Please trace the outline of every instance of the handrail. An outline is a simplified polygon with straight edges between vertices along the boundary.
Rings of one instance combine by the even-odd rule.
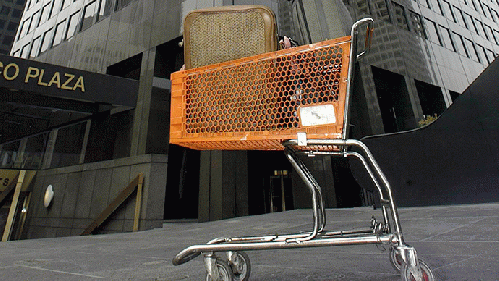
[[[137,177],[124,189],[118,195],[109,205],[105,210],[101,212],[97,218],[81,233],[80,236],[89,235],[106,220],[110,215],[114,213],[119,206],[125,202],[128,197],[132,194],[137,186],[137,195],[135,211],[134,223],[133,230],[134,232],[138,231],[138,222],[140,214],[140,209],[142,192],[143,178],[143,174],[139,173]]]

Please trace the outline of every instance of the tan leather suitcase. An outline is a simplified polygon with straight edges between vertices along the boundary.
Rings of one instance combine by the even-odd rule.
[[[224,6],[192,11],[186,17],[184,21],[184,49],[185,69],[189,69],[255,55],[278,50],[277,33],[277,28],[275,16],[272,10],[264,6],[252,5],[245,5],[243,6]]]

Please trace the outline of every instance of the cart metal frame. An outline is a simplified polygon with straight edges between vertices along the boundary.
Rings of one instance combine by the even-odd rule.
[[[359,26],[367,24],[366,46],[370,44],[373,27],[373,18],[364,18],[353,25],[351,31],[351,54],[349,64],[342,139],[307,139],[306,133],[298,133],[296,139],[288,140],[283,143],[285,148],[284,153],[294,168],[298,173],[312,194],[313,212],[313,226],[312,231],[304,233],[250,237],[218,238],[210,241],[206,244],[190,246],[179,253],[173,260],[173,265],[180,265],[202,254],[204,255],[207,274],[206,280],[248,280],[250,271],[249,258],[243,251],[349,245],[378,244],[388,245],[390,249],[390,261],[395,268],[401,271],[402,280],[434,280],[433,274],[428,266],[418,258],[415,248],[405,243],[397,209],[389,182],[367,146],[359,140],[348,139],[349,110],[354,68],[357,59],[366,53],[366,50],[357,55],[357,42],[359,34]],[[346,157],[357,158],[363,165],[379,193],[383,218],[380,222],[373,218],[369,228],[351,231],[325,231],[326,221],[326,216],[321,188],[303,162],[298,156],[300,152],[310,156],[321,155],[329,155],[335,157]],[[215,255],[222,252],[226,252],[226,258]],[[331,147],[335,147],[333,151],[327,150]]]

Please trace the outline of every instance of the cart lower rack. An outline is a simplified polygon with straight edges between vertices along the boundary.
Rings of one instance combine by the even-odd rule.
[[[206,280],[248,280],[250,275],[250,261],[245,251],[346,245],[381,244],[389,246],[389,259],[393,266],[401,272],[402,280],[435,280],[431,269],[417,257],[416,250],[404,242],[398,214],[389,183],[370,151],[361,141],[348,138],[348,109],[355,62],[358,57],[356,44],[359,26],[367,25],[366,43],[370,41],[373,19],[367,18],[354,23],[351,36],[305,46],[273,52],[223,63],[172,73],[171,143],[195,149],[262,150],[283,150],[289,161],[306,184],[312,195],[313,211],[313,228],[309,232],[293,234],[250,237],[217,238],[203,245],[195,245],[182,250],[173,260],[173,265],[180,265],[202,254],[204,258],[207,275]],[[366,229],[351,231],[325,231],[326,219],[321,188],[298,155],[302,153],[313,155],[326,155],[357,158],[362,163],[379,193],[383,217],[381,221],[372,220]]]

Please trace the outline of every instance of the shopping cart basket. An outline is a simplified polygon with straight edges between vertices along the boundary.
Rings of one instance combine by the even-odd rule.
[[[170,143],[200,150],[283,150],[286,156],[312,193],[313,209],[313,228],[310,232],[294,234],[250,237],[217,238],[203,245],[190,246],[179,253],[173,260],[173,265],[180,265],[200,255],[204,255],[207,276],[206,280],[249,280],[250,266],[248,255],[243,251],[271,249],[282,249],[340,245],[380,244],[389,245],[389,260],[401,272],[403,280],[434,280],[431,270],[425,263],[418,259],[415,249],[404,242],[398,214],[389,183],[370,151],[360,140],[348,139],[349,106],[355,62],[363,53],[357,54],[357,41],[360,26],[367,25],[366,43],[370,43],[373,19],[367,18],[355,23],[349,36],[304,46],[282,50],[177,72],[172,74],[172,94]],[[383,217],[382,221],[371,220],[370,227],[363,230],[330,232],[325,230],[326,220],[321,188],[303,162],[297,157],[301,152],[310,155],[326,155],[357,158],[361,161],[379,193]]]

